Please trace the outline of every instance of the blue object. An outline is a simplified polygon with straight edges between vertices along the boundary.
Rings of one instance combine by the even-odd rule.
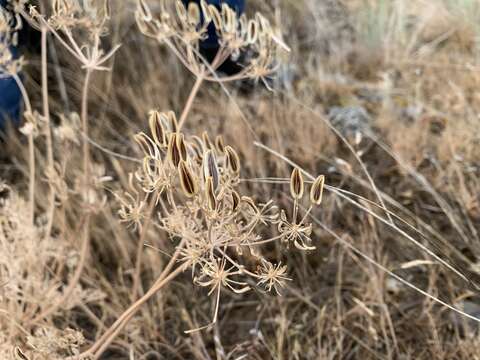
[[[15,80],[11,77],[1,73],[0,70],[0,130],[4,130],[8,120],[12,121],[14,125],[18,125],[20,120],[20,113],[22,98],[20,90]],[[17,50],[11,46],[10,51],[15,59],[18,55]],[[6,5],[6,1],[0,0],[0,7],[4,7]],[[0,38],[3,36],[0,32]]]
[[[207,0],[207,3],[214,5],[220,8],[223,3],[227,4],[230,7],[235,10],[238,15],[242,14],[245,9],[245,0]],[[215,27],[212,22],[208,28],[208,38],[200,44],[201,48],[208,50],[209,49],[218,49],[219,45],[218,42],[218,38],[216,32]],[[183,0],[186,7],[190,2],[194,2],[198,4],[200,3],[200,0]]]

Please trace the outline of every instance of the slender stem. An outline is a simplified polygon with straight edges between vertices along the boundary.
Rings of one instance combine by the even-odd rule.
[[[42,89],[43,111],[43,115],[45,122],[46,148],[47,158],[47,171],[48,177],[53,176],[54,170],[53,146],[50,125],[49,103],[48,92],[48,83],[47,60],[47,40],[48,32],[46,26],[41,26],[41,56],[42,78]],[[47,217],[47,224],[45,234],[47,239],[50,235],[53,223],[53,219],[55,207],[55,195],[53,186],[51,184],[50,186],[48,198]]]
[[[194,100],[204,80],[205,76],[205,71],[204,71],[198,75],[188,98],[185,106],[181,115],[179,122],[179,130],[181,129],[191,109]]]
[[[97,360],[109,346],[118,334],[127,324],[130,319],[134,316],[144,303],[146,303],[153,295],[167,284],[177,276],[186,270],[190,264],[189,263],[185,263],[178,267],[173,271],[162,281],[154,286],[154,287],[135,303],[124,314],[124,319],[122,319],[120,323],[95,353],[93,359]]]
[[[81,110],[82,130],[86,136],[83,143],[83,172],[84,170],[83,188],[84,202],[87,203],[87,210],[84,223],[82,225],[83,230],[82,245],[80,252],[80,260],[72,279],[71,280],[60,299],[33,319],[33,323],[37,322],[51,314],[69,298],[80,280],[82,274],[86,263],[87,256],[89,252],[90,244],[90,225],[91,215],[88,202],[89,194],[90,166],[90,154],[89,143],[86,138],[88,135],[88,92],[91,75],[91,70],[87,68],[82,94]]]
[[[176,262],[180,253],[186,242],[186,239],[182,239],[170,261],[147,293],[128,308],[115,322],[90,348],[80,356],[81,358],[93,354],[99,350],[105,342],[109,340],[112,335],[118,333],[117,329],[120,327],[123,328],[129,320],[136,312],[138,310],[137,306],[139,306],[145,302],[158,291],[172,274],[179,269],[185,270],[190,264],[188,262],[178,268],[173,273],[171,270]]]
[[[133,301],[137,299],[138,293],[140,286],[141,265],[145,238],[151,223],[151,219],[153,211],[155,207],[156,199],[156,193],[154,193],[150,200],[150,203],[147,212],[147,216],[144,223],[143,227],[141,229],[141,234],[138,242],[137,249],[135,270],[133,282],[132,293],[131,299]]]

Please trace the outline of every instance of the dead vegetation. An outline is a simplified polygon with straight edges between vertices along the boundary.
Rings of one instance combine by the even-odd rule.
[[[14,131],[5,139],[6,157],[0,196],[0,358],[11,359],[472,359],[478,358],[480,202],[480,164],[478,46],[480,9],[474,0],[413,1],[408,7],[401,1],[249,1],[248,19],[235,26],[236,17],[227,10],[203,7],[220,30],[223,51],[211,65],[204,65],[196,44],[207,29],[197,26],[199,8],[183,10],[180,4],[150,1],[112,2],[79,7],[75,0],[41,2],[34,12],[19,7],[20,14],[42,33],[42,54],[25,54],[26,64],[1,56],[3,73],[16,74],[22,66],[24,77],[17,77],[26,90],[24,125],[19,134]],[[233,78],[214,71],[223,59],[248,47],[253,60]]]

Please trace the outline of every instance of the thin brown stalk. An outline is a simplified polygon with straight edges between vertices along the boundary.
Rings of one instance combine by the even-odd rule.
[[[48,83],[47,60],[47,43],[48,31],[46,27],[42,25],[41,32],[41,57],[42,79],[42,91],[43,111],[43,115],[45,123],[46,147],[47,169],[49,176],[53,176],[54,163],[53,150],[53,146],[50,125],[49,103],[48,94]],[[55,206],[55,195],[53,187],[50,184],[47,209],[47,224],[45,234],[46,239],[50,236],[53,223],[53,219]]]

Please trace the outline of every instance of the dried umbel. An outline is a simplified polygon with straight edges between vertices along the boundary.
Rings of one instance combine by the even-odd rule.
[[[22,24],[21,18],[17,14],[13,15],[0,6],[0,79],[3,77],[15,75],[20,72],[24,64],[23,57],[15,58],[12,53],[12,47],[17,46],[18,36],[18,32],[21,28]]]
[[[250,20],[243,13],[240,17],[225,3],[218,7],[202,0],[198,3],[190,2],[186,8],[181,0],[161,0],[158,9],[158,17],[155,17],[145,0],[137,0],[136,21],[142,33],[163,43],[172,49],[174,53],[191,72],[210,81],[219,81],[218,74],[214,74],[215,70],[229,57],[237,59],[242,51],[248,55],[243,64],[243,69],[238,75],[222,78],[222,81],[235,80],[245,78],[264,79],[274,73],[278,67],[278,54],[280,50],[289,50],[276,33],[267,19],[258,13]],[[198,51],[200,42],[208,38],[209,26],[213,26],[218,37],[219,49],[215,60],[207,66]]]
[[[130,179],[136,182],[127,193],[135,193],[128,197],[130,201],[121,200],[122,207],[120,214],[123,220],[136,224],[146,214],[144,205],[151,196],[158,205],[155,209],[158,227],[167,232],[176,243],[179,262],[191,269],[195,285],[209,288],[209,294],[215,294],[216,307],[213,321],[216,321],[221,290],[226,289],[239,293],[250,290],[253,283],[264,287],[268,291],[278,291],[288,279],[286,265],[271,263],[262,256],[262,245],[277,241],[292,243],[299,249],[308,250],[313,248],[310,244],[311,226],[301,221],[288,221],[283,210],[279,210],[272,200],[265,203],[258,203],[249,196],[242,195],[239,189],[240,177],[240,158],[234,149],[217,139],[214,146],[205,132],[202,137],[187,136],[180,131],[172,132],[172,128],[166,126],[162,119],[173,118],[165,113],[151,112],[149,122],[152,136],[142,133],[135,137],[144,156],[143,164]],[[256,259],[257,265],[250,269],[241,261],[245,253]],[[161,131],[169,140],[166,148],[159,136]],[[295,183],[296,195],[303,191]],[[272,234],[272,229],[279,229],[279,234]],[[302,186],[301,174],[297,171]]]

